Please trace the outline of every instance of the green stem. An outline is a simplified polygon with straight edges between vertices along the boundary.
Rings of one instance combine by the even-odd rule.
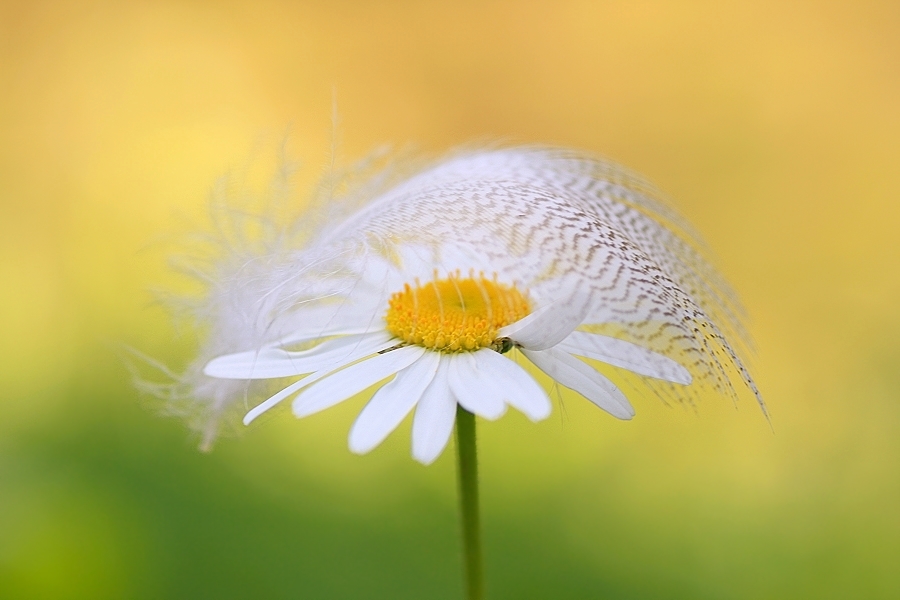
[[[456,417],[458,477],[464,560],[465,580],[468,600],[480,600],[484,598],[484,588],[483,565],[480,534],[477,461],[475,415],[458,405]]]

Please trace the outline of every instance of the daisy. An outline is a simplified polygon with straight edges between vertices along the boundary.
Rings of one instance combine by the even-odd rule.
[[[584,315],[553,304],[538,306],[519,287],[471,273],[463,278],[458,270],[445,277],[406,284],[391,296],[374,321],[369,306],[342,314],[342,327],[328,331],[329,338],[306,350],[290,351],[283,344],[218,357],[207,364],[203,372],[210,377],[249,380],[306,375],[250,411],[243,421],[248,422],[294,393],[293,413],[300,418],[319,412],[379,383],[384,382],[359,415],[349,434],[350,450],[364,454],[379,445],[414,408],[412,455],[425,465],[433,462],[445,448],[453,430],[457,406],[490,421],[501,417],[510,405],[534,421],[546,418],[552,410],[546,391],[507,353],[515,349],[561,385],[574,390],[616,418],[631,419],[635,412],[626,397],[611,381],[578,357],[593,359],[646,376],[684,385],[691,383],[691,375],[682,365],[663,355],[619,339],[576,330]],[[297,336],[289,342],[293,345],[319,341]]]
[[[498,419],[511,406],[537,422],[552,412],[548,394],[519,363],[519,357],[616,418],[630,420],[636,413],[622,391],[586,361],[598,361],[657,381],[677,399],[691,398],[679,390],[704,386],[735,396],[734,381],[749,387],[765,413],[763,401],[737,350],[744,337],[740,308],[733,293],[704,257],[703,245],[688,225],[659,200],[660,195],[647,181],[605,161],[572,151],[535,148],[513,148],[466,153],[451,157],[395,185],[381,185],[392,178],[381,175],[343,201],[328,200],[318,213],[328,217],[263,229],[274,234],[261,253],[224,243],[233,256],[210,276],[210,292],[202,312],[208,324],[208,341],[185,379],[203,416],[205,445],[210,443],[226,410],[243,400],[236,388],[255,389],[259,380],[294,379],[246,414],[244,424],[288,398],[297,417],[312,415],[366,390],[378,387],[351,427],[348,444],[354,453],[375,449],[413,410],[412,455],[424,465],[438,459],[456,426],[459,487],[468,597],[482,598],[475,418]],[[295,245],[295,231],[306,231],[305,244]]]

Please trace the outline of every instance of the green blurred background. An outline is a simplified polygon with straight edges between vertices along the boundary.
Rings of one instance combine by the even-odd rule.
[[[652,178],[701,231],[748,307],[759,352],[755,371],[769,405],[774,433],[751,400],[704,399],[694,412],[637,393],[635,421],[619,423],[573,397],[537,426],[514,414],[480,427],[488,585],[491,598],[900,598],[900,235],[900,3],[534,2],[4,2],[0,5],[0,598],[460,598],[453,453],[426,469],[410,459],[408,423],[370,456],[350,455],[345,437],[362,399],[298,422],[284,412],[201,454],[187,429],[134,391],[115,344],[132,344],[177,366],[195,344],[152,299],[150,288],[177,285],[165,262],[169,238],[202,220],[215,179],[271,152],[287,134],[289,153],[304,164],[296,183],[301,192],[328,170],[334,138],[343,165],[386,141],[434,152],[477,139],[551,143],[597,151]]]

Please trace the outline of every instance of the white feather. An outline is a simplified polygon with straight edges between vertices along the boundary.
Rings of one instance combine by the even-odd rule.
[[[480,273],[521,289],[537,307],[551,306],[565,328],[549,338],[554,344],[580,323],[582,330],[610,334],[678,362],[691,373],[679,377],[734,394],[733,378],[750,389],[765,412],[763,401],[739,354],[745,343],[741,309],[734,295],[705,257],[705,249],[688,225],[661,200],[661,194],[646,181],[609,162],[576,151],[526,147],[467,152],[441,161],[388,189],[382,184],[391,177],[379,176],[362,194],[382,190],[367,199],[354,194],[317,223],[300,244],[289,233],[303,228],[289,222],[275,236],[279,242],[262,246],[261,251],[240,251],[241,260],[220,265],[211,276],[207,305],[201,313],[210,326],[203,362],[218,354],[247,352],[353,326],[355,332],[377,330],[391,295],[408,283],[458,271]],[[196,394],[215,383],[201,376],[195,384]]]

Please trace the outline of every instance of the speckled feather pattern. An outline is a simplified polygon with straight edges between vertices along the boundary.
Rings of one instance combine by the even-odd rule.
[[[441,263],[441,251],[449,247],[476,249],[482,263],[522,284],[534,294],[568,302],[588,302],[585,324],[621,324],[617,331],[630,340],[680,360],[717,389],[733,392],[727,370],[736,368],[744,382],[759,397],[759,393],[729,337],[740,339],[744,332],[734,294],[701,253],[701,243],[678,216],[661,202],[655,188],[616,165],[569,151],[537,149],[511,149],[460,156],[424,172],[378,198],[348,220],[323,236],[324,245],[340,245],[349,240],[378,240],[380,244],[411,244],[434,249],[435,268]]]

